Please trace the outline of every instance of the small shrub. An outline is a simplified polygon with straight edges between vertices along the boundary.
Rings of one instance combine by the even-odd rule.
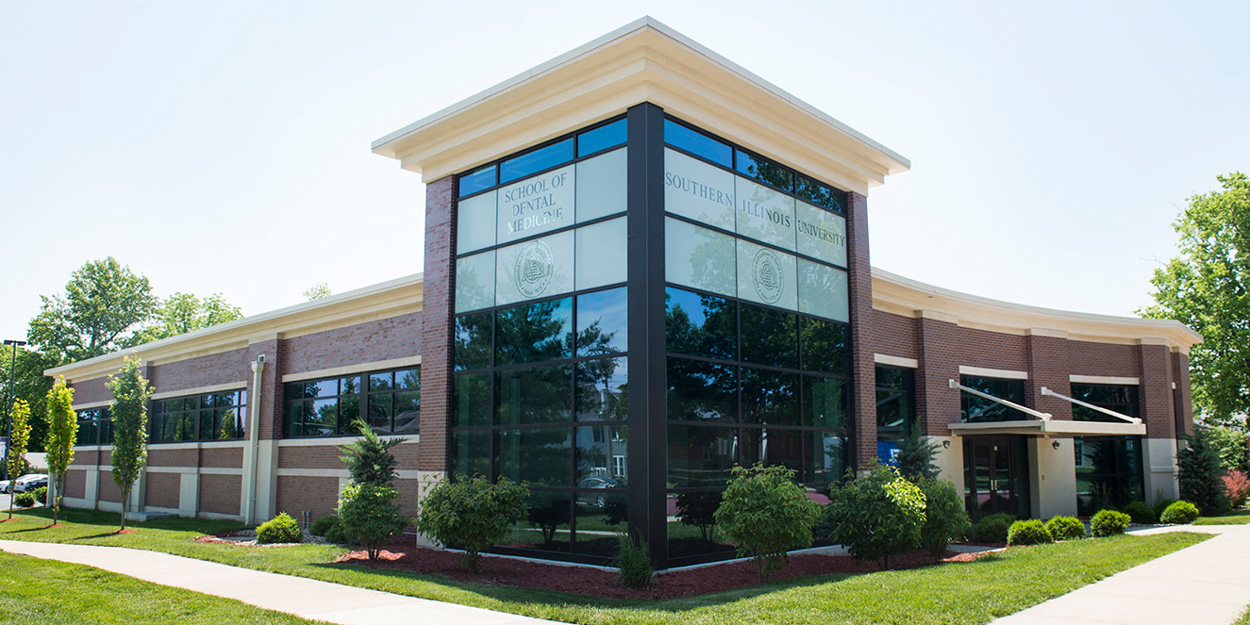
[[[1011,513],[998,513],[984,517],[971,526],[967,533],[969,540],[978,543],[1006,543],[1008,536],[1009,528],[1016,519]]]
[[[340,520],[336,518],[336,522],[331,525],[326,531],[323,537],[326,541],[336,544],[343,545],[350,543],[351,539],[346,533]]]
[[[1053,539],[1057,541],[1079,539],[1085,538],[1086,534],[1086,529],[1083,523],[1079,519],[1068,516],[1056,516],[1046,523],[1046,528],[1051,534]]]
[[[289,514],[282,512],[270,520],[257,527],[257,544],[295,543],[301,542],[302,533],[298,524]]]
[[[18,507],[25,508],[33,506],[35,503],[35,496],[33,492],[24,492],[13,495],[13,502]]]
[[[310,534],[321,537],[325,537],[327,533],[334,525],[338,525],[340,521],[338,516],[334,514],[330,514],[317,519],[311,525],[309,529]]]
[[[1223,478],[1226,489],[1230,497],[1230,508],[1237,508],[1245,505],[1247,498],[1250,497],[1250,478],[1243,472],[1235,469],[1230,471]]]
[[[1199,511],[1197,507],[1186,501],[1181,500],[1173,503],[1166,508],[1160,518],[1162,523],[1169,524],[1188,524],[1196,520],[1199,515]]]
[[[1155,504],[1152,507],[1153,511],[1155,514],[1156,518],[1161,518],[1163,513],[1171,504],[1176,502],[1178,500],[1162,497],[1158,497]]]
[[[1043,544],[1053,542],[1053,537],[1042,521],[1035,519],[1016,521],[1009,527],[1007,543],[1012,546],[1031,545]]]
[[[615,563],[618,569],[617,580],[620,585],[631,588],[645,588],[652,583],[654,571],[648,547],[645,541],[636,540],[628,534],[623,533],[618,536],[619,544],[618,553],[615,559]]]
[[[952,483],[928,479],[923,479],[917,485],[925,496],[925,522],[921,530],[920,545],[930,553],[935,562],[943,557],[951,540],[956,540],[963,536],[970,526],[970,522],[964,508],[964,503]]]
[[[361,484],[349,483],[340,496],[338,514],[344,533],[350,536],[365,549],[370,560],[376,560],[382,546],[388,543],[392,537],[402,531],[408,525],[410,520],[401,514],[398,508],[393,502],[400,495],[394,487],[371,484]]]
[[[41,503],[45,503],[47,499],[47,490],[48,490],[46,486],[41,486],[36,488],[31,491],[34,497],[36,502]]]
[[[1154,524],[1157,520],[1157,516],[1152,508],[1144,502],[1138,501],[1133,501],[1123,508],[1123,512],[1129,515],[1133,523],[1140,524]]]
[[[779,569],[788,558],[788,550],[810,547],[812,540],[812,531],[821,514],[820,506],[810,499],[803,488],[794,482],[795,472],[783,466],[765,467],[761,462],[750,468],[734,467],[730,481],[714,514],[715,523],[725,538],[736,544],[738,555],[749,555],[755,560],[760,581],[765,581],[770,573]]]
[[[478,573],[480,553],[507,538],[515,521],[525,515],[528,507],[529,491],[527,483],[516,484],[501,476],[495,484],[480,476],[470,478],[460,475],[456,479],[440,480],[418,503],[418,515],[415,520],[417,530],[442,545],[460,544],[466,552],[460,558],[470,572]]]
[[[1129,515],[1112,510],[1103,510],[1095,514],[1091,521],[1091,530],[1094,537],[1103,537],[1122,534],[1129,524],[1131,520]]]
[[[857,478],[852,471],[848,471],[846,482],[841,486],[835,485],[830,490],[830,503],[826,508],[826,518],[832,526],[830,537],[834,542],[844,545],[857,560],[876,560],[883,569],[888,565],[888,557],[893,554],[902,553],[917,547],[925,520],[925,495],[919,488],[899,476],[897,472],[888,467],[877,465]]]

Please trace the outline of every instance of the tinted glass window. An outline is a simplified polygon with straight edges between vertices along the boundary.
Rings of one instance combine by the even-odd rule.
[[[728,481],[732,467],[737,463],[736,450],[738,438],[736,429],[720,427],[707,427],[691,425],[669,425],[668,430],[668,473],[667,480],[670,486],[678,488],[691,487],[723,487]]]
[[[737,367],[677,358],[669,358],[667,368],[667,417],[671,420],[710,422],[731,422],[737,420]]]
[[[551,145],[503,162],[500,166],[499,182],[504,183],[519,179],[546,169],[557,166],[574,158],[573,149],[573,139],[570,138]]]
[[[742,430],[743,444],[743,465],[748,467],[760,461],[767,466],[784,466],[795,471],[797,477],[803,474],[802,454],[803,450],[803,434],[797,430],[751,428]]]
[[[846,381],[834,378],[824,378],[812,376],[803,376],[803,405],[804,425],[829,428],[842,428],[846,426],[849,401]]]
[[[784,190],[793,190],[793,175],[789,170],[738,149],[736,155],[736,168],[739,173],[765,184]]]
[[[666,291],[666,349],[671,352],[681,353],[729,360],[736,359],[737,313],[737,303],[725,299],[669,287]]]
[[[742,421],[746,423],[800,426],[799,385],[799,374],[743,367],[741,373],[741,389]]]
[[[613,147],[624,144],[627,137],[627,120],[622,119],[617,121],[583,133],[578,138],[578,157],[583,156]]]
[[[962,417],[964,421],[977,422],[1015,420],[1023,420],[1031,418],[1021,412],[993,401],[962,392]],[[988,394],[1024,406],[1023,381],[1007,379],[961,376],[961,384]]]
[[[622,425],[606,426],[582,427],[576,428],[576,455],[575,478],[577,487],[593,489],[600,492],[589,493],[589,503],[601,508],[606,501],[597,499],[595,495],[605,496],[608,491],[623,489],[626,484],[625,475],[616,465],[626,462],[628,443],[628,429]]]
[[[822,483],[832,483],[842,479],[850,462],[850,458],[847,439],[844,435],[838,432],[822,432],[818,431],[804,434],[808,451],[806,456],[807,464],[805,475],[808,481]]]
[[[591,356],[626,352],[628,344],[626,287],[580,295],[577,298],[577,356]]]
[[[456,371],[489,367],[492,359],[492,338],[494,313],[485,313],[456,318],[455,341],[454,345],[455,353],[455,367]]]
[[[485,477],[490,475],[490,442],[491,436],[489,431],[465,431],[453,430],[451,435],[452,457],[452,476],[458,476],[462,475],[467,476],[480,475]]]
[[[496,424],[502,425],[547,423],[571,421],[572,386],[571,381],[571,364],[561,364],[508,370],[499,372],[499,392]]]
[[[876,403],[878,440],[899,440],[911,435],[914,418],[914,370],[878,365],[876,369],[877,398]]]
[[[453,421],[456,426],[483,426],[490,425],[493,407],[492,392],[492,384],[493,374],[487,372],[474,374],[458,375],[453,378]]]
[[[571,428],[566,428],[512,429],[497,430],[499,473],[515,482],[526,481],[533,487],[571,487],[572,465]]]
[[[801,340],[803,358],[802,369],[809,371],[843,375],[849,373],[849,327],[841,324],[804,317],[801,321]]]
[[[803,175],[797,175],[796,194],[799,198],[809,202],[829,209],[840,214],[845,214],[846,193],[815,181]]]
[[[670,120],[665,120],[664,129],[666,143],[726,167],[732,167],[733,150],[726,144]]]
[[[615,420],[625,420],[627,416],[627,386],[628,374],[626,358],[618,357],[584,361],[576,364],[576,379],[577,391],[576,400],[577,420],[582,421]]]
[[[548,301],[502,309],[497,312],[496,343],[496,358],[499,365],[519,364],[569,358],[572,350],[572,299],[564,299]]]
[[[463,197],[491,187],[497,183],[495,166],[491,165],[461,176],[459,179],[459,196]]]
[[[1113,385],[1071,384],[1071,390],[1073,398],[1131,417],[1138,417],[1138,387],[1130,385]],[[1072,405],[1073,420],[1086,421],[1122,422],[1121,419],[1078,405]]]
[[[764,365],[789,368],[799,368],[798,341],[798,320],[795,314],[743,304],[740,313],[741,325],[742,361]]]

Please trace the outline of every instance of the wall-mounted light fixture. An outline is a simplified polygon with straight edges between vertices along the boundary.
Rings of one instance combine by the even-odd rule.
[[[947,449],[949,449],[951,445],[951,440],[947,440],[943,442],[943,447]]]
[[[1055,440],[1052,444],[1053,449],[1057,449],[1056,450],[1060,449],[1061,445],[1061,443],[1057,440]]]

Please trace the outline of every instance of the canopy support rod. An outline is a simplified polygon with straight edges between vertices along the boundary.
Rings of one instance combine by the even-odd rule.
[[[1116,418],[1134,424],[1142,424],[1142,419],[1132,417],[1098,406],[1060,394],[1044,386],[1040,390],[1042,396],[1051,396],[1073,404],[1082,406]]]
[[[1044,421],[1051,420],[1052,415],[1048,413],[1044,413],[997,397],[963,385],[952,379],[948,380],[950,388],[957,389],[1011,408]]]

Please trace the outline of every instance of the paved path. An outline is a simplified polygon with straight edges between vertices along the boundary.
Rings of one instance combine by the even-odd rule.
[[[358,588],[292,576],[263,572],[149,551],[113,547],[10,541],[0,541],[0,551],[87,565],[156,583],[237,600],[264,608],[293,614],[304,618],[348,625],[435,624],[444,625],[537,625],[550,622],[506,613]]]
[[[1020,612],[994,621],[995,625],[1105,625],[1110,624],[1153,625],[1228,625],[1234,622],[1250,603],[1250,525],[1234,526],[1188,526],[1146,529],[1132,533],[1151,534],[1172,531],[1194,531],[1220,534],[1196,545],[1151,561]]]

